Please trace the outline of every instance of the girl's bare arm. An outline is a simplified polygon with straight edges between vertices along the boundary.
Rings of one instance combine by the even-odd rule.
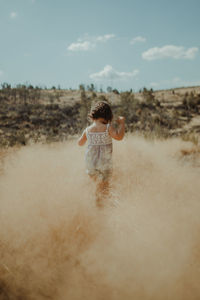
[[[117,124],[118,122],[119,126],[118,129],[116,129],[112,126],[113,125],[109,126],[109,133],[111,137],[117,140],[122,140],[124,136],[125,132],[125,118],[123,117],[118,117]]]
[[[81,146],[82,146],[86,143],[87,139],[86,133],[85,130],[84,130],[81,136],[78,141],[78,145]]]

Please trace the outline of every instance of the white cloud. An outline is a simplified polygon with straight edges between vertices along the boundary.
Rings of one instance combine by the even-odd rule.
[[[96,42],[105,42],[115,37],[115,35],[113,34],[107,34],[105,35],[96,37]]]
[[[175,77],[171,79],[162,80],[157,82],[151,82],[149,85],[149,86],[154,87],[164,86],[165,87],[171,87],[183,85],[184,81],[180,78],[179,77]]]
[[[174,77],[172,80],[173,83],[180,83],[181,82],[181,78],[177,77]]]
[[[137,75],[139,72],[138,70],[134,70],[131,72],[120,72],[116,70],[110,65],[106,65],[103,70],[99,71],[101,72],[94,73],[90,75],[90,78],[94,80],[118,80],[131,78]]]
[[[152,82],[148,85],[153,88],[159,88],[157,87],[164,88],[168,88],[181,87],[186,86],[184,87],[195,86],[199,86],[200,84],[200,80],[192,81],[190,81],[184,80],[178,77],[174,77],[174,78],[166,80],[162,80],[157,82]]]
[[[196,86],[200,85],[200,80],[195,80],[197,81],[193,80],[195,81],[184,80],[178,77],[176,77],[172,79],[167,81],[166,79],[166,83],[168,83],[176,86],[178,85],[179,87],[184,86]]]
[[[79,42],[70,44],[67,49],[70,51],[87,51],[92,49],[96,46],[95,45],[88,41],[84,41],[86,42]]]
[[[4,73],[1,69],[0,72],[0,76],[3,76]]]
[[[141,36],[138,36],[134,38],[130,41],[130,45],[131,43],[132,45],[138,43],[142,43],[146,42],[146,38],[145,38]]]
[[[66,48],[70,51],[86,51],[94,49],[97,45],[99,43],[106,42],[115,37],[115,35],[113,34],[106,34],[102,36],[93,37],[89,37],[91,36],[87,35],[83,38],[79,38],[77,41],[77,42],[71,44]]]
[[[151,82],[149,85],[150,87],[155,88],[159,86],[160,84],[157,82]]]
[[[142,53],[142,58],[146,60],[152,61],[153,60],[165,58],[184,59],[194,59],[199,49],[196,47],[185,49],[185,47],[179,46],[169,45],[165,45],[167,46],[159,47],[161,48],[157,47],[151,48],[146,51]]]
[[[18,15],[16,11],[15,13],[14,11],[10,13],[10,17],[11,19],[15,19]]]

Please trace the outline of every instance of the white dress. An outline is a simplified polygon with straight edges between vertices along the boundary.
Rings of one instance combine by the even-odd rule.
[[[107,178],[110,174],[112,170],[112,139],[108,132],[109,124],[108,124],[106,128],[106,131],[102,132],[89,132],[87,127],[86,130],[86,134],[88,142],[88,144],[85,155],[86,167],[86,172],[90,175],[97,175],[101,177],[103,179],[107,179]]]

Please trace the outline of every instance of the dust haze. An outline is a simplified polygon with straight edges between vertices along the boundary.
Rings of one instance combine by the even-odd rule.
[[[74,141],[49,145],[34,145],[25,147],[10,154],[3,158],[0,165],[0,300],[30,299],[39,300],[47,299],[62,300],[97,299],[122,300],[171,299],[179,300],[200,298],[200,287],[199,283],[200,273],[200,186],[199,181],[200,169],[197,161],[186,159],[181,155],[181,150],[192,145],[177,140],[148,142],[141,138],[128,136],[121,142],[115,142],[113,156],[114,170],[110,195],[102,210],[95,206],[95,187],[84,172],[84,147],[78,147]]]

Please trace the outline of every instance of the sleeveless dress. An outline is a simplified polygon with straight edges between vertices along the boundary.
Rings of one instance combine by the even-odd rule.
[[[88,142],[88,144],[85,155],[86,168],[86,172],[90,175],[96,175],[102,179],[105,180],[108,178],[112,171],[112,139],[108,132],[109,124],[107,124],[106,131],[102,132],[89,132],[87,127],[86,130],[86,134]]]

